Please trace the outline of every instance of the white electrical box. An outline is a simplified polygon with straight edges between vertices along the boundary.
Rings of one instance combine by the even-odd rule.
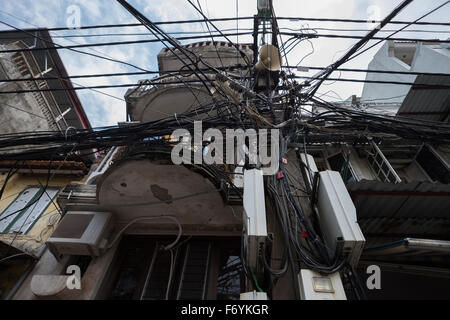
[[[262,170],[244,170],[244,191],[243,195],[244,217],[244,225],[245,235],[247,239],[247,247],[246,251],[247,255],[247,263],[253,270],[258,271],[262,270],[259,259],[260,255],[264,249],[267,236],[267,229],[265,203],[264,188],[263,177]]]
[[[315,174],[319,171],[317,167],[313,156],[308,154],[301,153],[299,156],[304,165],[306,166],[305,171],[306,176],[311,188],[312,188],[312,186]],[[310,175],[308,172],[307,166],[309,165],[309,167]]]
[[[363,249],[365,243],[365,239],[357,221],[356,209],[344,183],[339,172],[329,171],[322,171],[320,176],[317,199],[317,206],[319,215],[320,225],[327,245],[330,251],[330,255],[345,256],[351,266],[356,267]]]
[[[306,269],[302,269],[299,274],[298,278],[300,290],[300,295],[302,300],[346,300],[346,296],[340,275],[338,272],[333,274],[327,275],[322,275],[314,271]]]
[[[267,293],[263,292],[259,292],[253,291],[252,292],[242,293],[240,295],[240,300],[268,300]]]
[[[100,256],[105,248],[108,237],[113,228],[113,217],[111,213],[107,212],[96,212],[74,211],[69,211],[64,216],[50,238],[46,242],[50,250],[57,259],[62,255],[79,255]]]

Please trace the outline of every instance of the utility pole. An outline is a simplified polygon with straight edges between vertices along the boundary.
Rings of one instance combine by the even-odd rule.
[[[279,79],[281,64],[281,57],[278,45],[278,27],[274,13],[272,0],[257,0],[257,6],[258,12],[254,17],[253,44],[254,59],[253,57],[254,68],[253,73],[254,85],[256,92],[264,92],[269,98],[273,93],[273,91],[277,86]],[[271,43],[266,43],[266,36],[271,32]],[[258,46],[258,40],[261,35],[261,47]],[[261,24],[262,26],[262,30],[260,30]]]

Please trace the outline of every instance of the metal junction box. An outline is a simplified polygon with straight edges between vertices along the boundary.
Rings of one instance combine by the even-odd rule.
[[[320,173],[320,180],[318,190],[318,202],[317,206],[319,214],[320,224],[327,245],[332,257],[335,253],[340,256],[346,256],[350,265],[355,267],[357,265],[365,243],[365,239],[359,226],[357,220],[356,209],[343,181],[339,172],[329,171],[324,171]]]

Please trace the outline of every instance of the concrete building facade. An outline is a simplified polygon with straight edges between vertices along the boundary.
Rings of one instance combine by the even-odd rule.
[[[241,261],[247,257],[251,240],[246,239],[247,216],[242,189],[232,187],[236,172],[229,165],[174,165],[170,158],[170,145],[156,148],[116,147],[111,149],[100,164],[80,183],[70,183],[58,194],[56,201],[65,215],[47,242],[49,247],[16,288],[12,299],[111,299],[115,300],[216,299],[235,300],[252,287],[251,280],[270,289],[269,296],[273,299],[296,299],[295,286],[305,286],[300,258],[294,261],[295,270],[285,270],[272,284],[257,267],[245,276]],[[446,293],[450,278],[448,256],[428,242],[450,240],[450,172],[449,145],[404,140],[385,143],[383,139],[361,136],[354,140],[339,136],[330,137],[311,134],[305,144],[295,143],[281,161],[296,180],[290,182],[298,199],[305,199],[316,191],[320,199],[311,205],[308,200],[298,200],[307,218],[318,214],[320,222],[326,220],[327,209],[322,206],[330,192],[336,201],[330,204],[352,213],[346,217],[358,238],[354,247],[328,246],[327,250],[342,250],[345,259],[350,259],[363,279],[368,265],[382,265],[391,284],[387,291],[375,292],[363,289],[370,298],[403,297],[443,297]],[[195,80],[192,74],[169,74],[182,66],[173,63],[170,50],[163,50],[158,57],[161,75],[126,93],[128,121],[135,123],[155,121],[192,111],[194,120],[197,107],[220,102],[221,97],[210,83],[218,79],[212,74],[206,74],[210,82],[206,85],[173,82],[183,75],[183,81]],[[259,179],[258,192],[259,202],[253,204],[266,218],[267,246],[252,245],[249,257],[264,257],[270,268],[278,270],[287,268],[280,263],[286,255],[282,227],[268,185],[270,179],[283,180],[283,175]],[[203,47],[208,56],[207,64],[220,68],[220,47],[231,60],[238,54],[231,47],[218,44],[204,43],[186,46],[199,53]],[[403,70],[429,48],[415,48],[414,55],[408,45],[401,45],[393,52],[399,70]],[[67,286],[71,265],[80,267],[80,286],[74,289]],[[323,179],[334,177],[328,189],[323,185],[314,186],[316,173]],[[347,287],[332,292],[341,299],[351,292]],[[295,230],[302,242],[310,236],[305,230]],[[387,43],[376,59],[390,50]],[[319,273],[311,273],[313,278],[327,278]],[[417,94],[410,87],[404,94]],[[233,71],[226,66],[225,71],[232,77]],[[370,98],[371,90],[367,89],[364,97]],[[283,194],[283,201],[290,201],[288,194]],[[395,69],[380,62],[379,67]],[[328,223],[331,230],[340,224]],[[447,99],[448,90],[442,93]]]
[[[57,225],[62,215],[62,211],[56,201],[57,195],[69,183],[82,180],[89,170],[93,157],[80,155],[75,159],[57,155],[51,158],[37,156],[26,159],[5,160],[0,153],[0,182],[4,187],[1,192],[0,201],[0,295],[2,299],[11,298],[21,281],[33,268],[46,249],[45,242]],[[63,133],[71,129],[91,129],[89,121],[73,88],[63,64],[56,50],[52,50],[53,45],[48,31],[40,29],[21,32],[1,32],[0,50],[11,52],[0,53],[0,134],[11,134],[23,132],[58,131]],[[20,51],[21,49],[38,48],[46,47],[50,50],[30,51]],[[38,79],[46,76],[61,77],[55,80],[42,80]],[[21,149],[12,147],[4,153],[13,153]],[[20,82],[10,81],[19,79],[25,80]],[[33,92],[19,93],[24,90]],[[38,92],[41,88],[48,90]],[[6,93],[13,91],[17,93]]]

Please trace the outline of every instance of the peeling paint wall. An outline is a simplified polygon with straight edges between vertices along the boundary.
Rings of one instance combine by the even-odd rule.
[[[51,203],[36,222],[26,234],[0,234],[0,241],[8,245],[12,242],[12,246],[20,250],[28,253],[36,257],[40,249],[55,228],[60,219],[59,208],[55,207],[56,199],[54,199],[54,203]],[[16,198],[23,190],[29,186],[39,186],[41,184],[45,186],[47,178],[47,175],[32,175],[15,174],[8,182],[6,188],[0,201],[0,212],[3,212]],[[55,175],[49,183],[49,187],[58,187],[62,190],[66,185],[72,182],[73,177],[64,177]],[[2,173],[0,176],[0,186],[4,183],[7,173]]]
[[[52,115],[40,106],[36,98],[39,94],[28,93],[23,94],[6,94],[0,95],[0,133],[10,133],[17,132],[58,129],[50,124],[54,121]],[[19,70],[28,70],[23,58],[14,60],[14,54],[0,54],[0,76],[12,79],[26,78]],[[0,90],[5,91],[28,90],[26,82],[4,82],[0,84]],[[0,49],[20,49],[17,45],[0,45]]]

